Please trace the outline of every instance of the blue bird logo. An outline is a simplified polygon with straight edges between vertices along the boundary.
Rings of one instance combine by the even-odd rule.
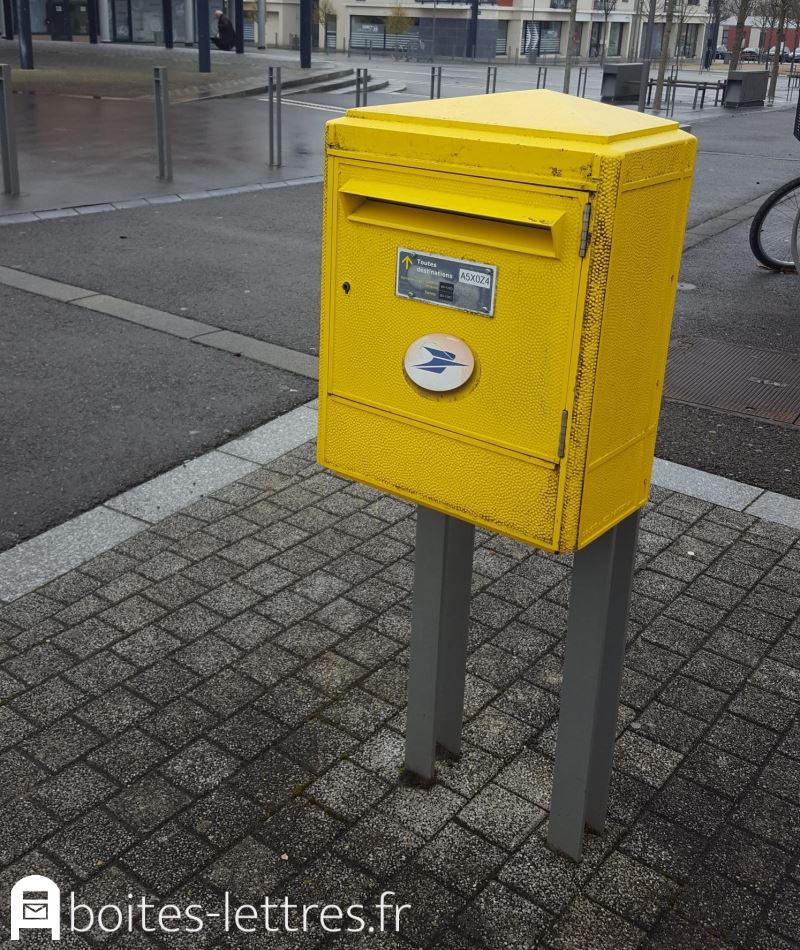
[[[431,354],[431,358],[428,362],[420,364],[415,364],[413,368],[420,369],[434,374],[441,375],[447,368],[464,366],[467,364],[456,362],[456,354],[448,351],[435,348],[426,345],[424,348]]]

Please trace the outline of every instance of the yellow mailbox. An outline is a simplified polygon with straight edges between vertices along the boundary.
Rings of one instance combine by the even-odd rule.
[[[544,90],[362,108],[327,123],[318,458],[329,469],[425,506],[552,551],[580,549],[643,505],[647,498],[696,141],[675,122]]]

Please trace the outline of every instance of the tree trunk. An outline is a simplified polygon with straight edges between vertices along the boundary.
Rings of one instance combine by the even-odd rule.
[[[570,4],[567,37],[567,44],[563,88],[563,92],[569,94],[570,89],[571,67],[571,51],[572,39],[575,27],[577,14],[577,0],[571,0]]]
[[[665,16],[664,32],[662,42],[662,46],[657,75],[653,106],[653,111],[658,112],[661,108],[663,87],[667,64],[670,56],[670,45],[673,25],[675,5],[675,0],[667,0]]]
[[[772,65],[768,91],[768,100],[774,100],[781,59],[782,50],[785,36],[785,24],[786,10],[782,7],[780,13],[780,18],[777,31],[775,47],[775,54]]]
[[[745,22],[749,12],[750,0],[739,0],[739,5],[737,11],[737,19],[734,37],[734,47],[731,56],[729,68],[729,72],[735,71],[738,67],[743,42]]]

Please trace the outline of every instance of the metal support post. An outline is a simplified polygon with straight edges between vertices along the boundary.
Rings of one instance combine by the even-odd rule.
[[[576,95],[579,97],[585,97],[586,93],[586,87],[588,76],[588,67],[578,67],[578,73]]]
[[[90,44],[94,45],[98,44],[99,38],[99,12],[97,0],[87,0],[87,22]]]
[[[16,0],[17,22],[19,49],[20,67],[25,70],[34,69],[34,64],[30,10],[30,0]]]
[[[605,827],[626,635],[626,629],[640,515],[637,511],[615,527],[575,554],[561,691],[561,700],[548,837],[549,845],[578,861],[581,856],[585,823],[598,833]]]
[[[437,99],[441,98],[442,68],[441,66],[431,66],[430,93],[430,99]]]
[[[12,0],[2,0],[3,18],[4,21],[3,26],[4,28],[3,37],[8,40],[13,40],[14,36],[13,8],[13,4]]]
[[[171,140],[169,117],[169,92],[167,67],[154,67],[153,81],[158,165],[158,178],[163,181],[172,181],[173,176],[172,165]]]
[[[537,77],[536,88],[546,88],[547,84],[547,77],[548,67],[544,66],[539,66],[537,72]]]
[[[312,27],[312,0],[300,0],[299,4],[300,8],[300,20],[299,24],[300,32],[299,42],[300,46],[300,68],[307,69],[311,67]]]
[[[199,73],[211,73],[209,13],[209,5],[208,0],[195,0],[196,4],[196,26],[197,32]]]
[[[475,526],[418,505],[417,511],[416,554],[408,690],[408,706],[405,765],[408,770],[426,779],[434,778],[436,742],[455,755],[460,753],[474,538]]]
[[[0,164],[2,165],[3,193],[10,196],[16,196],[20,193],[16,146],[12,106],[12,70],[10,65],[2,64],[0,68]]]
[[[266,48],[266,4],[265,0],[257,0],[257,29],[258,33],[257,40],[257,47],[262,50]]]
[[[235,26],[235,52],[238,54],[244,54],[244,15],[243,0],[233,0],[233,7]]]
[[[281,68],[269,66],[268,71],[268,96],[269,118],[269,167],[281,167],[282,163],[282,87]]]
[[[356,68],[356,107],[366,106],[368,98],[368,84],[369,74],[367,68]]]
[[[172,4],[171,0],[162,0],[161,4],[163,44],[166,49],[172,49],[174,46],[174,32],[173,23]]]
[[[497,66],[493,66],[487,66],[486,87],[486,94],[492,93],[496,93],[497,77]]]

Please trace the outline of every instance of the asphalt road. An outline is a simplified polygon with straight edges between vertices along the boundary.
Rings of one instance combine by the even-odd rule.
[[[263,422],[313,396],[314,386],[307,380],[98,315],[4,288],[0,297],[0,365],[4,453],[0,457],[0,547],[34,535],[116,493]],[[0,263],[193,318],[311,354],[317,353],[320,185],[306,186],[0,228]],[[698,289],[680,294],[675,321],[675,337],[704,336],[799,352],[796,280],[762,273],[750,256],[744,225],[705,241],[686,254],[681,278]],[[797,173],[799,150],[790,133],[791,113],[779,112],[720,116],[697,125],[701,146],[690,223],[707,222]],[[658,450],[661,456],[795,496],[800,495],[796,464],[800,454],[800,432],[712,411],[665,404]],[[296,107],[316,125],[328,116]]]

